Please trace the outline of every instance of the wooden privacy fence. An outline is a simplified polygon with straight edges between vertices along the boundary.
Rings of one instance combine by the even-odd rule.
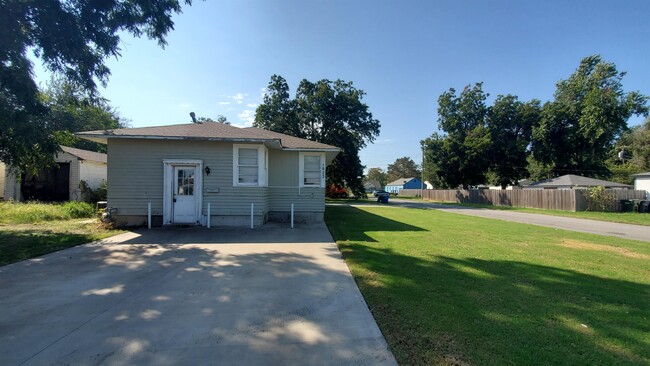
[[[541,190],[536,189],[516,190],[490,190],[486,189],[466,190],[434,190],[402,189],[399,194],[403,196],[418,196],[422,195],[425,200],[440,202],[448,202],[482,204],[501,206],[506,206],[571,211],[586,211],[589,207],[588,190],[580,189],[563,189]],[[614,199],[607,209],[611,211],[621,211],[620,200],[625,199],[645,199],[645,190],[606,190]]]

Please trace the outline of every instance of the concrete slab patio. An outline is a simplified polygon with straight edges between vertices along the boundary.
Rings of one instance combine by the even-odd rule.
[[[179,365],[266,365],[315,364],[394,365],[395,361],[325,225],[309,225],[292,230],[274,225],[258,229],[214,229],[192,228],[158,229],[124,234],[99,243],[81,246],[0,268],[0,365],[34,365],[57,364],[88,365]]]

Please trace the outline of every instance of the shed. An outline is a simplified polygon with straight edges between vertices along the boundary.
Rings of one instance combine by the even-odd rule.
[[[337,147],[258,128],[242,128],[215,122],[203,122],[162,126],[81,132],[76,134],[80,138],[106,144],[108,151],[108,204],[118,225],[146,225],[149,204],[151,204],[152,225],[188,225],[241,226],[260,225],[270,221],[288,221],[293,203],[295,221],[300,222],[322,222],[324,217],[326,169],[340,151]]]
[[[394,181],[389,183],[385,186],[385,190],[390,193],[399,194],[401,189],[423,189],[423,185],[420,179],[411,177],[412,178],[400,178]]]
[[[90,188],[95,189],[99,187],[102,181],[107,179],[107,154],[64,146],[60,146],[62,151],[55,156],[55,166],[42,169],[36,174],[21,174],[20,179],[8,169],[5,165],[0,163],[0,172],[4,176],[0,186],[4,200],[14,200],[18,201],[33,200],[48,202],[57,201],[82,200],[79,184],[82,180],[86,182]]]

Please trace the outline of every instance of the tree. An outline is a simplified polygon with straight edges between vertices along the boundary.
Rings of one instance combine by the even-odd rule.
[[[647,97],[637,92],[624,93],[622,85],[622,80],[626,73],[618,71],[613,63],[605,62],[597,55],[584,58],[577,69],[568,79],[558,82],[553,101],[545,103],[541,112],[540,124],[533,128],[533,137],[532,148],[534,159],[549,166],[553,175],[578,174],[604,178],[608,178],[610,174],[606,161],[616,139],[627,127],[627,120],[633,115],[648,115]]]
[[[48,105],[41,100],[39,90],[32,76],[32,65],[27,53],[33,50],[34,56],[40,59],[47,69],[66,78],[70,82],[88,91],[91,96],[96,97],[96,81],[105,86],[111,73],[105,62],[108,57],[120,57],[120,32],[126,32],[138,37],[143,35],[156,40],[162,46],[166,45],[165,36],[173,27],[172,14],[181,12],[180,0],[114,0],[96,1],[74,0],[2,0],[0,4],[0,92],[0,160],[13,167],[23,170],[27,168],[33,170],[45,163],[52,163],[54,154],[59,148],[56,138],[57,122],[52,120]],[[191,4],[191,0],[185,0],[185,4]]]
[[[487,125],[491,139],[490,154],[490,174],[493,178],[493,184],[499,185],[504,189],[509,185],[516,185],[519,180],[528,176],[527,166],[528,148],[531,141],[532,128],[539,122],[540,104],[537,100],[526,103],[519,101],[515,95],[499,95],[488,112]]]
[[[391,182],[400,178],[411,178],[415,177],[418,178],[422,175],[418,165],[409,157],[402,157],[397,159],[394,163],[388,165],[387,176],[387,181]]]
[[[205,122],[222,123],[227,125],[231,125],[231,123],[226,119],[228,118],[222,115],[218,115],[216,120],[211,119],[213,118],[207,117],[199,117],[197,118],[197,122],[201,122],[199,123]]]
[[[106,100],[100,97],[90,98],[82,88],[61,78],[53,78],[41,95],[42,100],[49,110],[49,119],[54,122],[56,129],[55,133],[58,141],[65,145],[93,151],[106,152],[106,147],[104,145],[76,138],[72,133],[81,131],[114,129],[128,127],[128,124]]]
[[[467,86],[457,97],[456,92],[453,88],[439,96],[438,119],[439,127],[446,135],[436,133],[421,142],[427,163],[427,177],[433,182],[437,182],[444,187],[455,187],[462,185],[466,190],[470,186],[484,183],[490,162],[489,151],[491,144],[490,131],[485,127],[489,109],[484,102],[488,95],[482,91],[482,83],[476,83],[473,87]]]
[[[366,92],[355,88],[351,82],[323,80],[313,83],[305,79],[300,82],[295,99],[290,99],[288,85],[285,79],[277,75],[272,75],[264,101],[257,109],[254,126],[339,147],[342,150],[328,168],[328,184],[346,185],[355,195],[361,196],[365,194],[361,178],[364,168],[359,159],[359,150],[379,135],[380,123],[372,116],[367,105],[361,101]]]
[[[366,178],[371,181],[375,181],[380,183],[379,184],[383,187],[388,181],[387,177],[387,173],[383,171],[383,169],[376,167],[375,168],[371,168],[369,169],[367,175],[366,173]]]

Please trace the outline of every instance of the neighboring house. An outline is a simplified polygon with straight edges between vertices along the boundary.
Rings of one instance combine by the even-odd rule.
[[[643,172],[645,173],[641,173],[633,175],[634,179],[634,189],[637,190],[645,190],[646,192],[646,198],[650,200],[650,172]]]
[[[332,162],[341,149],[336,147],[257,128],[242,128],[214,122],[205,122],[164,126],[81,132],[75,136],[108,145],[108,204],[118,225],[141,225],[146,223],[149,203],[151,204],[152,225],[183,224],[206,225],[209,205],[211,225],[246,226],[250,224],[252,210],[255,226],[271,221],[289,221],[292,203],[295,211],[295,220],[299,222],[322,222],[325,209],[325,196],[326,166]]]
[[[586,177],[577,175],[566,175],[533,183],[523,188],[524,189],[581,189],[601,186],[608,189],[632,189],[633,187],[629,185]]]
[[[513,190],[522,189],[536,182],[533,181],[528,179],[524,179],[520,181],[518,181],[517,185],[510,185],[506,186],[505,190]],[[489,186],[488,188],[491,190],[502,190],[502,186]]]
[[[364,183],[364,188],[366,192],[370,192],[381,189],[381,185],[378,181],[374,180],[369,180]]]
[[[0,170],[4,179],[1,186],[4,199],[17,201],[34,200],[49,202],[54,201],[82,200],[81,193],[79,186],[81,180],[85,181],[90,188],[97,189],[102,181],[107,179],[107,158],[106,154],[89,151],[65,146],[61,146],[62,151],[57,154],[55,158],[56,165],[42,170],[36,175],[23,174],[19,180],[15,174],[11,173],[7,167],[0,163]]]
[[[423,185],[420,179],[416,178],[401,178],[389,183],[385,186],[385,190],[390,193],[399,194],[401,189],[423,189]]]

